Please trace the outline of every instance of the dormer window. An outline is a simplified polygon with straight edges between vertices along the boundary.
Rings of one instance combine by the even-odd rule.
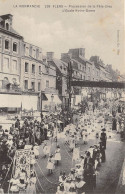
[[[9,30],[9,25],[10,24],[6,23],[6,30]]]
[[[9,50],[9,41],[7,40],[5,40],[5,49]]]
[[[29,47],[27,47],[26,46],[25,51],[26,56],[29,56]]]
[[[13,51],[16,52],[17,52],[17,43],[13,43]]]

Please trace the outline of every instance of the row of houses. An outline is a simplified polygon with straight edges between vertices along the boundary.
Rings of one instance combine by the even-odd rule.
[[[67,86],[68,70],[68,62],[72,61],[73,79],[100,81],[113,81],[114,77],[121,79],[120,73],[117,71],[115,77],[111,66],[105,66],[98,56],[92,56],[88,61],[85,57],[85,48],[70,49],[67,53],[61,53],[61,59],[56,59],[53,52],[47,52],[45,57],[43,54],[42,49],[36,46],[29,43],[25,42],[24,38],[13,29],[13,16],[10,14],[0,15],[0,108],[7,108],[11,110],[15,108],[31,109],[36,110],[40,110],[41,108],[50,109],[50,105],[57,106],[63,102],[65,106],[68,102],[68,90]],[[80,95],[82,89],[78,87],[73,90],[75,95]],[[54,101],[56,104],[52,105]]]

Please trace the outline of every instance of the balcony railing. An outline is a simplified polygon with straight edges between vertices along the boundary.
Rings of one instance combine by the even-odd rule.
[[[0,93],[20,93],[21,92],[21,88],[14,88],[16,89],[9,88],[11,89],[4,88],[0,88]]]

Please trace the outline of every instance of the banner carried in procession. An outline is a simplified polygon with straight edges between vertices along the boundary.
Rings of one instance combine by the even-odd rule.
[[[30,168],[31,160],[30,162],[31,158],[31,155],[30,157],[31,153],[29,149],[25,150],[27,149],[22,149],[24,150],[17,150],[15,156],[15,176],[19,176],[18,175],[21,171],[23,169],[26,171],[27,175],[27,177],[30,177]]]

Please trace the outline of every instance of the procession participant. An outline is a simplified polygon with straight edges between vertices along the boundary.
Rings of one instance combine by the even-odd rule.
[[[36,194],[36,185],[35,187],[36,183],[36,176],[33,174],[32,173],[28,184],[26,189],[26,193],[29,194]]]
[[[88,168],[87,167],[88,164],[92,164],[93,163],[92,159],[90,155],[90,152],[88,151],[86,151],[86,154],[84,162],[84,168]]]
[[[105,150],[106,148],[106,144],[107,136],[105,132],[106,130],[107,129],[103,128],[101,134],[100,139],[101,137]]]
[[[36,142],[35,145],[33,148],[36,160],[37,158],[38,160],[39,154],[39,147]]]
[[[76,184],[77,191],[79,194],[83,194],[81,193],[85,192],[85,190],[84,185],[87,183],[83,181],[80,177],[76,177],[76,181],[75,185]]]
[[[96,183],[96,179],[95,172],[92,165],[90,164],[92,163],[88,163],[87,166],[87,167],[84,171],[84,178],[86,183],[87,189],[88,191],[92,191],[95,187]]]
[[[53,155],[51,154],[48,159],[47,165],[48,173],[51,174],[53,173],[53,170],[55,166],[54,165]]]
[[[71,180],[75,180],[75,168],[72,168],[70,172],[69,176]]]
[[[104,161],[105,163],[105,146],[103,142],[103,140],[104,139],[100,138],[100,143],[99,141],[100,145],[100,152],[102,156],[101,158],[103,163]]]
[[[60,146],[58,145],[57,144],[57,148],[55,152],[55,161],[57,162],[57,166],[60,160],[61,161]]]
[[[74,135],[72,135],[69,143],[70,143],[69,146],[71,151],[73,151],[73,150],[75,147],[75,142]]]
[[[57,190],[56,194],[64,194],[65,192],[64,188],[64,184],[62,183],[61,182],[57,188]]]
[[[82,133],[83,144],[85,144],[85,130],[83,128]]]
[[[69,189],[69,193],[76,194],[76,187],[74,179],[73,181],[72,179],[70,185]]]
[[[112,130],[117,130],[117,120],[115,116],[113,116],[112,123]]]
[[[12,126],[10,128],[10,134],[13,135],[14,135],[14,130],[15,128],[13,123]]]
[[[27,180],[26,176],[26,172],[23,168],[19,174],[20,180],[21,185],[22,184],[25,184],[26,182],[26,178]]]
[[[83,166],[80,164],[76,164],[75,167],[76,170],[75,173],[76,171],[75,175],[80,178],[82,179],[83,177],[83,171],[84,173]]]
[[[44,143],[43,148],[43,152],[45,159],[46,157],[50,152],[50,146],[46,143]]]
[[[64,189],[67,194],[69,191],[71,182],[70,177],[67,177],[65,182],[64,183]]]
[[[18,186],[20,183],[19,179],[17,179],[19,178],[15,176],[11,179],[10,180],[10,191],[13,193],[18,193],[19,191],[19,186]]]
[[[66,130],[65,136],[66,134],[66,139],[65,143],[68,144],[69,144],[69,136],[70,138],[69,130]]]
[[[88,133],[86,129],[85,130],[85,134],[84,141],[86,145],[88,141]]]
[[[91,147],[87,150],[90,152],[90,157],[93,158],[93,154],[94,148],[93,146],[89,146]]]
[[[17,119],[15,123],[15,128],[21,129],[20,128],[20,121],[17,117]]]

